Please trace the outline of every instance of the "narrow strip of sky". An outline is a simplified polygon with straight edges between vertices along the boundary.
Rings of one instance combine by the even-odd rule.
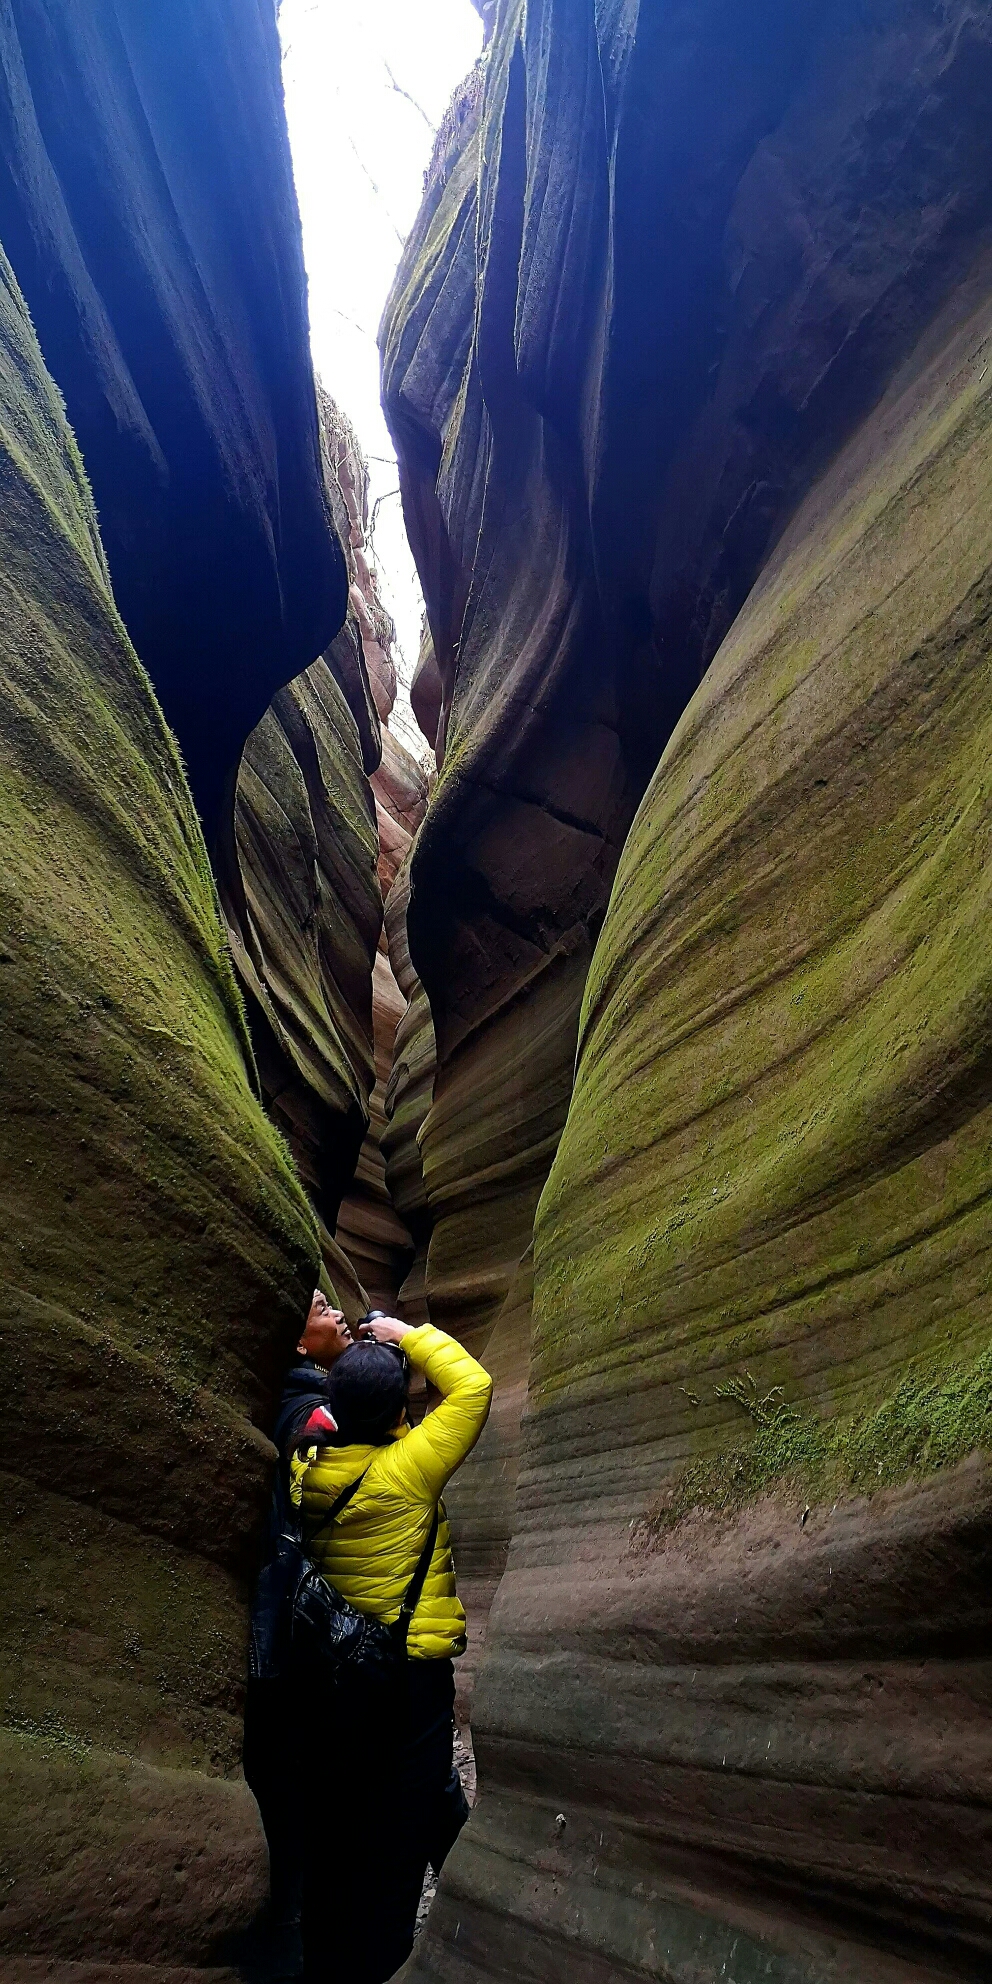
[[[380,409],[376,331],[405,237],[416,217],[434,137],[453,90],[480,53],[483,28],[470,0],[283,0],[280,14],[286,103],[309,281],[312,349],[318,375],[352,420],[370,461],[371,500],[377,502],[375,544],[389,606],[397,623],[400,673],[409,683],[419,644],[422,598],[402,523],[393,450]],[[404,740],[419,750],[424,742],[396,710]]]

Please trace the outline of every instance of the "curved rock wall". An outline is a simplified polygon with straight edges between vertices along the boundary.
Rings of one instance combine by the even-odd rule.
[[[372,1084],[372,972],[382,915],[377,873],[378,844],[357,724],[329,665],[323,658],[279,694],[248,742],[239,778],[236,817],[238,876],[226,881],[225,900],[234,957],[249,1000],[249,1013],[265,1103],[285,1133],[317,1213],[333,1233],[341,1199],[349,1187],[367,1124],[368,1095]],[[233,902],[238,881],[243,899]]]
[[[414,834],[426,808],[426,778],[419,764],[387,729],[395,693],[395,676],[384,688],[381,677],[372,676],[383,718],[381,762],[370,781],[378,828],[381,929],[372,980],[375,1081],[369,1100],[369,1124],[351,1187],[341,1207],[336,1235],[368,1291],[369,1303],[395,1314],[400,1305],[400,1290],[407,1288],[416,1240],[403,1206],[396,1200],[386,1171],[387,1091],[393,1071],[398,1030],[406,1018],[407,993],[398,976],[388,921],[382,912],[400,868],[408,856]]]
[[[280,692],[247,741],[238,777],[233,838],[223,843],[221,889],[232,950],[243,987],[265,1104],[285,1134],[318,1218],[324,1262],[333,1292],[348,1314],[357,1317],[368,1305],[359,1263],[333,1238],[342,1200],[350,1188],[369,1125],[369,1095],[376,1077],[373,1035],[373,974],[382,922],[379,841],[369,775],[381,758],[382,734],[356,603],[360,603],[373,656],[370,611],[384,621],[370,573],[363,568],[368,603],[359,588],[355,546],[363,546],[364,465],[351,424],[327,394],[319,389],[322,458],[328,501],[351,579],[346,622],[321,658]]]
[[[413,859],[410,942],[432,1009],[439,1056],[434,1100],[422,1134],[425,1186],[434,1219],[426,1281],[432,1316],[477,1346],[485,1342],[524,1251],[567,1107],[579,1003],[592,941],[641,785],[631,777],[620,739],[617,684],[604,665],[575,452],[552,467],[545,459],[546,423],[513,373],[510,329],[521,244],[509,209],[515,162],[503,197],[498,134],[508,78],[498,66],[495,42],[488,67],[479,64],[441,130],[422,214],[409,243],[384,321],[384,399],[399,452],[405,513],[426,596],[430,629],[413,694],[420,719],[439,701],[440,780]],[[484,153],[479,197],[480,117],[491,85],[493,161]]]
[[[392,622],[383,608],[367,542],[367,470],[352,424],[326,392],[318,388],[324,468],[332,517],[346,553],[350,586],[346,623],[321,659],[279,693],[246,747],[238,782],[234,849],[224,861],[222,891],[234,955],[244,989],[266,1105],[286,1136],[319,1219],[325,1266],[336,1297],[352,1318],[370,1305],[394,1308],[414,1245],[390,1198],[380,1141],[384,1127],[383,1100],[395,1033],[405,1002],[392,974],[383,925],[383,902],[426,805],[426,780],[420,768],[387,728],[396,693]]]
[[[142,1],[10,0],[0,23],[0,233],[30,307],[47,364],[61,387],[95,494],[118,607],[180,743],[209,839],[219,825],[222,795],[247,737],[276,692],[320,654],[344,619],[346,578],[340,546],[328,527],[308,340],[305,269],[286,129],[274,0],[174,0],[164,9]]]
[[[201,832],[174,743],[114,607],[94,512],[78,454],[6,261],[0,256],[0,801],[4,846],[0,940],[3,1205],[2,1266],[4,1512],[0,1618],[5,1892],[0,1937],[7,1953],[205,1960],[219,1935],[248,1914],[264,1883],[264,1852],[251,1799],[230,1777],[238,1762],[245,1648],[244,1601],[254,1530],[268,1498],[270,1448],[261,1433],[318,1263],[315,1224],[282,1142],[252,1094],[248,1042]]]
[[[422,721],[437,707],[442,774],[413,858],[409,947],[431,999],[439,1072],[421,1143],[433,1229],[426,1279],[431,1312],[501,1363],[501,1400],[456,1494],[461,1565],[483,1610],[514,1532],[473,1712],[483,1798],[448,1867],[410,1975],[439,1977],[890,1979],[981,1976],[989,1960],[988,1803],[975,1736],[987,1682],[987,1342],[980,757],[987,707],[987,334],[992,9],[960,5],[592,7],[502,2],[487,57],[449,119],[384,324],[384,383],[432,630],[417,692]],[[529,1223],[568,1111],[566,1135],[537,1217],[533,1339],[526,1323]],[[612,888],[619,847],[673,728]]]
[[[408,857],[398,873],[385,903],[385,927],[392,971],[406,1004],[395,1034],[391,1067],[383,1101],[386,1124],[382,1137],[387,1187],[393,1205],[414,1243],[414,1256],[397,1296],[405,1319],[415,1324],[429,1320],[425,1288],[425,1275],[432,1220],[425,1189],[419,1135],[432,1099],[436,1062],[434,1032],[427,995],[411,962],[407,929],[410,881]]]
[[[992,722],[992,394],[992,279],[982,308],[929,344],[799,512],[671,740],[629,839],[586,991],[575,1095],[536,1227],[533,1355],[513,1543],[473,1709],[485,1820],[452,1875],[440,1936],[502,1907],[509,1919],[469,1975],[506,1976],[536,1947],[539,1975],[680,1975],[690,1947],[706,1951],[699,1974],[809,1978],[978,1977],[992,1954],[991,1824],[984,1713],[992,1622],[986,1567],[992,1502],[992,1366],[989,1354],[989,1086],[987,733]]]
[[[368,539],[368,473],[358,440],[348,419],[323,390],[319,389],[324,460],[335,523],[346,552],[350,584],[348,616],[327,656],[358,723],[368,780],[363,781],[366,805],[374,827],[375,849],[373,945],[366,964],[365,1057],[352,1056],[362,1095],[364,1130],[356,1154],[349,1148],[346,1189],[328,1217],[336,1239],[324,1247],[332,1277],[350,1314],[352,1289],[345,1286],[349,1271],[355,1285],[356,1312],[371,1305],[395,1311],[414,1247],[411,1233],[393,1202],[386,1179],[382,1140],[386,1125],[384,1106],[397,1029],[406,1001],[394,975],[382,908],[426,809],[427,785],[424,771],[387,727],[398,689],[392,651],[395,629],[381,601],[374,557]],[[328,967],[335,970],[335,946],[328,947]]]

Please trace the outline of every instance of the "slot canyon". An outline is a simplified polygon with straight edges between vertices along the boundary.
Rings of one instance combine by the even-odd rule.
[[[379,328],[381,392],[425,614],[408,727],[364,449],[337,379],[313,366],[300,213],[285,109],[276,0],[0,0],[0,1135],[3,1497],[0,1536],[0,1979],[23,1984],[234,1984],[240,1938],[267,1894],[266,1840],[241,1768],[248,1608],[273,1477],[275,1406],[317,1280],[352,1322],[372,1306],[458,1337],[495,1381],[489,1424],[446,1497],[470,1644],[456,1667],[458,1721],[471,1729],[479,1792],[401,1977],[418,1984],[979,1984],[992,1978],[992,681],[992,0],[475,0],[484,46],[444,113]],[[322,223],[332,246],[352,225],[333,184]]]

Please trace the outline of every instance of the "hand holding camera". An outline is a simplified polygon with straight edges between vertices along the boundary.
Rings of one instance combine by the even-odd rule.
[[[354,1333],[357,1341],[369,1341],[398,1347],[403,1337],[408,1334],[413,1326],[404,1323],[380,1310],[371,1310],[354,1325]]]

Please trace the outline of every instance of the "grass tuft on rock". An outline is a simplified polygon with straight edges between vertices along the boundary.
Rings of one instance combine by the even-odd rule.
[[[645,1538],[661,1538],[700,1508],[732,1515],[771,1490],[801,1495],[812,1505],[846,1493],[873,1494],[951,1466],[978,1449],[992,1449],[992,1348],[976,1360],[939,1373],[932,1367],[909,1374],[893,1393],[873,1408],[827,1422],[808,1409],[792,1406],[771,1392],[762,1398],[750,1374],[715,1391],[722,1398],[732,1397],[755,1423],[753,1439],[689,1463],[678,1474],[640,1530]]]

